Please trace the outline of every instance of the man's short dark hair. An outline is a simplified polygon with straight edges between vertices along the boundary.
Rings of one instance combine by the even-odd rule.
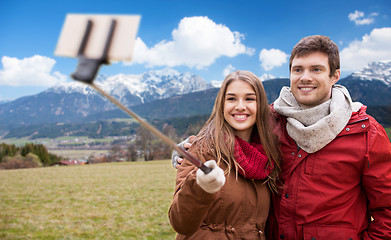
[[[328,59],[330,70],[330,77],[334,75],[337,69],[340,69],[340,63],[339,50],[337,45],[332,41],[331,41],[329,37],[321,35],[313,35],[315,36],[310,36],[302,38],[294,47],[291,54],[290,58],[289,67],[289,71],[291,71],[292,64],[292,60],[296,57],[301,57],[314,52],[322,52],[328,55]]]

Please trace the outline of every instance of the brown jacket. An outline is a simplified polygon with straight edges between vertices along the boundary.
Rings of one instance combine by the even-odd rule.
[[[261,181],[246,179],[239,175],[236,180],[236,173],[232,170],[229,175],[226,175],[226,182],[220,191],[214,194],[209,194],[196,184],[196,174],[197,168],[186,159],[178,169],[176,180],[176,188],[173,202],[169,210],[169,218],[172,226],[178,234],[176,239],[264,239],[264,230],[269,211],[270,201],[270,193],[266,184]],[[212,159],[209,157],[203,158],[198,156],[203,162]],[[190,153],[194,154],[193,149],[190,149]],[[225,169],[224,165],[219,167]]]

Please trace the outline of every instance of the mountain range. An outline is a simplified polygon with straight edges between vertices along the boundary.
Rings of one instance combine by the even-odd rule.
[[[23,125],[29,125],[58,122],[78,122],[83,121],[86,117],[118,108],[89,86],[76,81],[59,84],[36,95],[23,97],[0,105],[0,129],[7,129]],[[139,75],[128,75],[120,74],[113,76],[106,76],[102,75],[98,76],[94,83],[110,95],[128,107],[166,98],[171,96],[209,89],[213,86],[200,77],[191,73],[180,73],[172,69],[163,69],[165,70],[147,72]]]
[[[130,108],[140,116],[148,120],[177,118],[208,114],[211,112],[218,89],[197,75],[190,73],[181,73],[171,68],[157,71],[151,71],[138,75],[130,75],[120,74],[113,76],[100,75],[94,83],[123,104]],[[128,118],[128,116],[90,87],[78,82],[69,82],[55,86],[35,95],[23,97],[10,102],[0,103],[0,136],[5,136],[7,131],[14,128],[51,123],[67,123],[88,122],[116,118]],[[354,73],[342,79],[337,83],[347,87],[351,94],[353,101],[359,101],[367,105],[369,109],[379,109],[387,115],[382,123],[391,126],[391,118],[387,120],[388,116],[391,116],[391,61],[384,61],[371,63],[360,71]],[[267,94],[269,103],[273,102],[278,96],[282,86],[289,86],[289,78],[276,78],[262,81]]]

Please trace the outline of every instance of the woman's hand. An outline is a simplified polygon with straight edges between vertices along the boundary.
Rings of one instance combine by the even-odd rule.
[[[204,190],[207,192],[212,194],[215,193],[221,189],[225,183],[226,179],[224,175],[224,171],[218,166],[215,160],[210,160],[204,163],[207,167],[213,168],[212,169],[212,171],[207,174],[206,174],[200,169],[197,170],[196,175],[196,181],[199,186]]]

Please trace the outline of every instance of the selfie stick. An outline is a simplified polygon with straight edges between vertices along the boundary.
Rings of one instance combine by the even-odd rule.
[[[163,134],[158,130],[154,127],[142,119],[136,114],[126,107],[119,102],[93,83],[95,77],[101,64],[108,64],[107,57],[109,49],[115,28],[116,24],[116,20],[114,18],[111,22],[109,33],[107,38],[101,58],[95,59],[88,58],[84,56],[84,51],[86,47],[89,36],[94,23],[90,20],[88,20],[87,25],[78,53],[78,57],[79,61],[75,73],[71,74],[71,77],[76,80],[83,82],[93,88],[129,115],[135,119],[144,127],[153,133],[171,147],[175,149],[181,156],[183,156],[199,168],[207,175],[212,169],[206,166],[198,159],[187,152],[183,147],[179,147],[175,142]]]

